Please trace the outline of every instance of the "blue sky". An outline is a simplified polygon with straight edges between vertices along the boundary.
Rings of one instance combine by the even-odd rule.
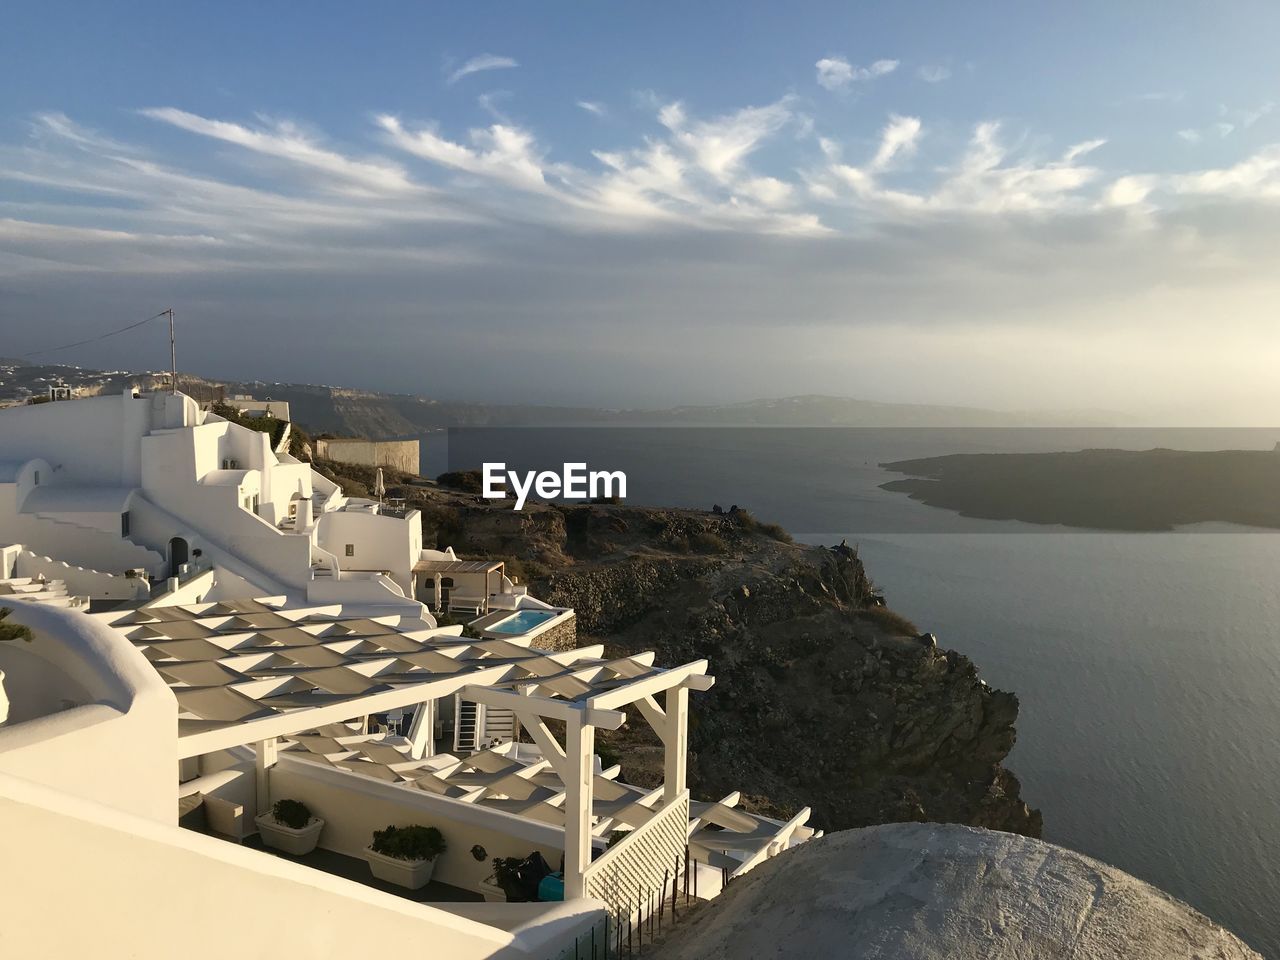
[[[184,364],[203,373],[328,382],[476,399],[647,405],[813,392],[1010,407],[1112,407],[1167,420],[1273,421],[1280,350],[1271,321],[1280,188],[1279,6],[1262,3],[928,3],[386,4],[24,4],[7,11],[0,39],[0,297],[10,354],[57,345],[174,305],[187,321]],[[156,343],[126,338],[55,357],[84,365],[160,366]],[[231,345],[251,340],[290,348],[248,353]]]

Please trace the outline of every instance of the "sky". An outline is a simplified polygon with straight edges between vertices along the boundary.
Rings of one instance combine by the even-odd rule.
[[[1109,409],[1161,424],[1275,425],[1280,419],[1280,60],[1280,5],[1267,2],[946,2],[450,3],[50,3],[8,6],[0,42],[0,354],[105,368],[164,368],[168,336],[156,325],[74,349],[40,353],[175,308],[181,369],[212,376],[321,383],[476,401],[654,407],[818,393],[882,400],[1024,409]]]

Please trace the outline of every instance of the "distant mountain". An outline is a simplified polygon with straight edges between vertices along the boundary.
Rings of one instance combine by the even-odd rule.
[[[755,400],[733,404],[709,406],[684,406],[659,411],[623,413],[620,417],[659,418],[665,423],[709,425],[884,427],[928,426],[933,427],[1083,426],[1114,425],[1121,416],[1102,412],[1010,412],[971,407],[883,402],[822,395],[807,395],[783,398]]]
[[[1007,412],[968,407],[878,402],[852,398],[815,395],[759,400],[720,405],[683,406],[649,410],[456,402],[413,395],[380,393],[326,385],[249,381],[221,381],[180,374],[180,388],[200,399],[209,399],[221,391],[290,402],[292,419],[310,432],[383,438],[401,437],[451,427],[510,426],[587,426],[926,427],[1091,426],[1116,425],[1120,416],[1098,412],[1066,413]],[[169,381],[164,373],[89,370],[71,366],[19,365],[1,361],[0,400],[21,401],[33,393],[44,393],[50,380],[62,380],[88,394],[113,391],[135,383],[146,390]]]

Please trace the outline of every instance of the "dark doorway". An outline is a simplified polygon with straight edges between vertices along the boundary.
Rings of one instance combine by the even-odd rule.
[[[189,544],[184,538],[176,537],[169,541],[169,577],[179,577],[179,567],[188,562],[189,552]]]

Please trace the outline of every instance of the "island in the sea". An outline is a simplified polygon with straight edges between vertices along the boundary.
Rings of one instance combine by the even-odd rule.
[[[1165,531],[1196,523],[1226,523],[1265,528],[1280,528],[1280,447],[1275,450],[1232,450],[1208,451],[1091,449],[1071,452],[1004,454],[960,454],[882,463],[883,468],[908,476],[882,484],[882,489],[908,494],[912,499],[970,517],[1121,531]]]

